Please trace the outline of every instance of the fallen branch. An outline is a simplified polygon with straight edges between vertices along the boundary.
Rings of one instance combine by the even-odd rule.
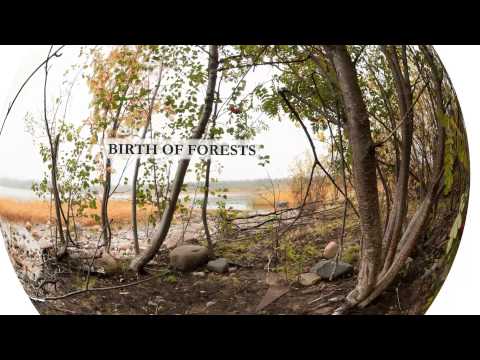
[[[106,291],[111,290],[120,289],[141,284],[160,277],[165,275],[165,271],[151,276],[145,279],[139,280],[131,283],[120,285],[111,286],[105,287],[90,288],[82,289],[70,292],[63,295],[53,297],[37,298],[30,296],[28,297],[33,301],[42,302],[59,300],[84,293],[98,291]]]

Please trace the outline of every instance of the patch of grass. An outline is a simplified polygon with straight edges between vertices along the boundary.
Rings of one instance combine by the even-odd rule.
[[[296,281],[299,274],[304,273],[304,266],[318,259],[321,253],[318,247],[310,242],[298,241],[298,233],[295,233],[281,243],[280,248],[281,264],[276,269],[277,271],[285,273],[287,280],[292,281]]]
[[[274,199],[276,203],[283,202],[287,202],[289,206],[296,206],[297,200],[295,194],[291,191],[287,189],[280,189],[280,191],[275,193],[275,200],[272,192],[267,190],[257,192],[254,196],[251,202],[252,207],[259,209],[273,209]]]
[[[318,237],[319,237],[323,238],[332,235],[330,234],[340,228],[342,224],[342,220],[340,219],[335,219],[327,222],[320,222],[320,224],[314,227],[312,234]]]
[[[18,223],[24,223],[29,222],[33,224],[38,223],[46,224],[49,221],[55,221],[55,212],[48,201],[42,201],[38,200],[30,201],[20,201],[8,198],[0,198],[0,216],[6,220]],[[114,225],[131,223],[131,205],[130,201],[124,200],[110,200],[109,207],[109,217],[114,220]],[[85,209],[85,216],[80,218],[76,219],[77,223],[86,226],[98,225],[91,215],[96,215],[100,216],[100,200],[97,199],[97,209]],[[145,223],[153,207],[146,207],[137,207],[138,219],[140,223]],[[66,206],[64,206],[64,213],[68,212]]]
[[[216,252],[220,255],[227,258],[232,258],[232,259],[236,258],[254,256],[254,254],[250,252],[254,246],[258,244],[254,239],[237,239],[233,240],[229,240],[219,241],[216,246]]]
[[[165,282],[166,282],[170,284],[176,284],[178,280],[175,274],[169,274],[164,277]]]
[[[359,244],[355,243],[350,243],[352,244],[349,244],[343,249],[342,260],[343,261],[352,265],[353,265],[357,264],[359,260],[360,248]]]

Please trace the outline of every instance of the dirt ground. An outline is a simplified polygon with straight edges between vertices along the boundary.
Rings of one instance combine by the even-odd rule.
[[[169,269],[168,248],[163,248],[146,270],[147,274],[138,276],[127,270],[132,251],[121,248],[122,242],[117,238],[117,257],[122,270],[111,275],[93,274],[89,277],[89,290],[56,300],[41,301],[33,300],[35,306],[41,314],[150,314],[154,315],[181,314],[215,314],[219,315],[248,314],[311,314],[324,315],[332,313],[354,287],[357,269],[354,257],[348,260],[354,265],[354,275],[332,281],[322,281],[306,288],[298,283],[298,275],[309,270],[321,257],[321,251],[330,240],[338,238],[341,209],[330,212],[321,222],[318,218],[311,224],[304,224],[283,241],[285,245],[281,250],[281,259],[277,266],[266,267],[268,255],[271,250],[269,238],[248,237],[219,241],[216,245],[216,255],[227,258],[231,262],[228,274],[211,273],[203,267],[187,274]],[[433,300],[444,279],[445,273],[444,268],[432,266],[442,259],[445,236],[448,229],[444,224],[451,221],[448,214],[442,214],[420,246],[415,251],[407,265],[398,278],[380,297],[365,309],[356,310],[351,314],[423,314]],[[72,268],[68,261],[50,263],[44,270],[47,275],[33,281],[21,275],[20,265],[16,264],[17,273],[30,297],[39,299],[62,296],[85,288],[86,273]],[[346,229],[346,248],[354,244],[359,235],[358,222],[349,218]],[[10,237],[22,239],[30,233],[41,232],[38,224],[30,231],[12,230],[10,224]],[[259,304],[263,302],[267,293],[274,290],[282,295],[260,309]],[[84,229],[84,235],[91,242],[97,238],[98,228]],[[125,243],[131,243],[129,234],[119,227],[118,232]],[[48,237],[48,231],[44,230],[37,237]],[[192,243],[203,243],[198,239],[190,239]],[[272,276],[281,282],[272,283]]]
[[[290,285],[287,293],[260,311],[256,311],[258,306],[269,287],[265,280],[266,274],[263,269],[240,268],[227,275],[209,273],[201,277],[192,273],[169,272],[164,275],[141,284],[113,290],[87,292],[64,299],[40,303],[33,301],[40,314],[128,314],[135,315],[214,314],[218,315],[259,314],[327,314],[333,311],[343,299],[345,295],[354,285],[354,278],[343,279],[333,282],[322,282],[311,287],[303,287],[297,284]],[[383,313],[398,314],[402,312],[387,296],[373,306],[360,313]],[[110,278],[94,278],[95,287],[117,286],[122,283],[126,284],[137,281],[137,277],[127,274]],[[59,293],[68,292],[59,284]],[[64,281],[69,282],[68,276]],[[149,274],[142,277],[148,278]]]

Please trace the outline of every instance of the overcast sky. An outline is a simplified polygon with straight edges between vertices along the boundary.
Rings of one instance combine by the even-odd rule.
[[[15,105],[8,119],[3,133],[0,138],[0,177],[6,177],[14,179],[39,179],[42,173],[42,163],[30,134],[26,132],[24,119],[27,112],[37,116],[43,112],[43,89],[44,71],[39,71],[24,90]],[[287,120],[280,122],[276,120],[268,120],[271,125],[269,130],[257,136],[251,143],[261,144],[265,145],[265,152],[271,155],[271,163],[265,168],[258,165],[255,157],[229,157],[215,158],[217,165],[213,169],[218,169],[218,162],[224,167],[221,174],[216,173],[212,174],[221,180],[247,179],[266,178],[268,173],[272,178],[279,178],[288,176],[290,166],[295,159],[309,151],[308,143],[301,129]],[[2,59],[0,91],[1,121],[5,114],[9,103],[24,80],[45,58],[50,46],[0,46],[0,59]],[[78,62],[79,47],[67,46],[62,52],[62,56],[55,60],[49,78],[49,95],[52,99],[59,94],[60,84],[64,79],[63,74],[68,67]],[[80,82],[73,92],[69,114],[71,121],[77,122],[87,117],[89,113],[89,96],[84,83]],[[258,68],[250,77],[251,82],[265,81],[269,77],[267,72]],[[117,162],[117,175],[123,166]]]

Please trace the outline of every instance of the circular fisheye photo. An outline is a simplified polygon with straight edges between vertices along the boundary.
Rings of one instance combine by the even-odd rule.
[[[449,76],[432,45],[127,45],[118,46],[34,46],[17,48],[26,54],[6,103],[0,138],[0,227],[13,267],[30,300],[41,314],[272,314],[330,315],[335,314],[424,314],[434,300],[450,270],[461,239],[469,196],[469,153],[461,109]]]

